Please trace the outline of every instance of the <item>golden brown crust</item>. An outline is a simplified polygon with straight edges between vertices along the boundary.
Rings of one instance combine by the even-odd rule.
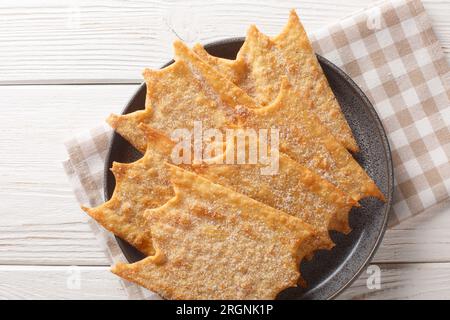
[[[150,257],[133,264],[117,264],[111,271],[126,279],[135,282],[169,299],[273,299],[282,290],[303,282],[297,267],[303,258],[311,258],[316,249],[331,249],[335,245],[328,234],[329,229],[347,233],[351,231],[348,221],[349,210],[363,197],[372,196],[385,200],[376,185],[346,150],[357,150],[357,146],[317,60],[302,25],[293,10],[286,28],[276,38],[269,38],[251,26],[246,40],[235,61],[211,57],[199,46],[191,50],[179,41],[175,42],[176,62],[161,70],[144,70],[147,87],[145,110],[121,116],[111,115],[107,120],[110,125],[144,154],[143,158],[131,164],[114,164],[112,169],[116,179],[116,188],[111,199],[98,208],[82,208],[106,228],[129,242]],[[275,128],[281,130],[281,149],[278,174],[273,176],[261,175],[261,169],[266,165],[225,165],[209,163],[175,166],[163,163],[169,160],[174,144],[169,135],[179,129],[192,130],[195,121],[201,121],[204,128],[226,129],[230,127],[259,129]]]
[[[230,60],[217,57],[211,55],[204,49],[202,45],[197,43],[193,47],[193,52],[194,52],[211,66],[221,73],[225,77],[237,85],[242,77],[242,75],[237,72],[237,68],[234,65],[238,62],[235,60]],[[243,64],[241,69],[245,68],[245,64]],[[245,73],[244,69],[242,73]]]
[[[295,160],[350,194],[357,201],[363,197],[373,195],[383,197],[376,186],[351,156],[320,124],[319,120],[305,107],[300,109],[292,87],[285,80],[282,90],[273,104],[263,108],[258,108],[253,100],[235,85],[223,78],[183,45],[178,42],[175,46],[179,60],[167,69],[156,71],[147,70],[145,73],[148,89],[146,110],[110,118],[110,122],[116,130],[140,150],[142,151],[145,144],[145,135],[138,123],[148,124],[169,136],[174,129],[186,127],[191,130],[194,120],[201,120],[205,127],[224,128],[232,124],[261,128],[274,127],[282,129],[282,150]],[[332,222],[332,226],[342,232],[349,232],[348,223],[343,219],[341,223]]]
[[[153,152],[150,147],[143,157],[135,162],[127,164],[121,163],[114,163],[112,169],[116,182],[115,190],[110,200],[99,206],[94,208],[81,207],[81,208],[106,229],[125,240],[132,245],[145,254],[149,255],[154,254],[154,249],[152,243],[150,230],[146,224],[146,219],[143,218],[143,214],[146,209],[159,207],[173,197],[174,193],[169,181],[164,165],[165,157],[160,153]]]
[[[140,151],[145,153],[146,143],[144,134],[138,127],[139,123],[145,123],[169,136],[177,129],[183,129],[192,130],[195,121],[201,121],[205,128],[222,128],[233,125],[234,117],[234,110],[215,97],[198,77],[191,70],[185,61],[177,61],[171,65],[161,70],[155,70],[145,69],[144,74],[147,86],[146,106],[145,110],[139,111],[124,115],[112,115],[106,120],[114,129]]]
[[[175,57],[176,61],[184,61],[190,68],[191,72],[195,73],[199,77],[210,87],[222,102],[231,107],[236,108],[240,104],[248,107],[257,108],[258,106],[257,102],[248,95],[241,89],[230,81],[220,81],[225,79],[211,68],[210,66],[205,63],[191,50],[183,43],[180,41],[175,41],[173,46],[174,46]]]
[[[311,94],[314,97],[312,107],[322,123],[330,130],[338,141],[346,148],[354,152],[359,151],[359,148],[353,136],[350,128],[344,116],[319,63],[305,31],[295,11],[292,9],[287,25],[284,29],[273,41],[279,49],[284,55],[289,72],[289,80],[298,91],[302,92],[301,86],[312,88]]]
[[[285,129],[282,134],[282,150],[292,158],[349,193],[356,201],[365,196],[373,195],[383,197],[378,189],[347,151],[322,127],[316,117],[310,113],[308,108],[298,108],[296,94],[291,86],[285,80],[282,90],[273,104],[263,108],[258,108],[253,100],[236,86],[219,75],[182,44],[178,43],[176,49],[179,60],[169,67],[159,71],[146,70],[145,75],[149,89],[147,97],[148,104],[145,110],[122,116],[112,116],[109,121],[115,129],[142,152],[146,142],[144,133],[137,124],[145,122],[168,136],[174,129],[186,127],[191,130],[193,121],[201,120],[206,127],[224,128],[232,124],[257,128],[277,127]],[[332,226],[343,232],[349,232],[348,224],[343,218],[341,223],[333,222]]]
[[[331,249],[334,245],[328,234],[328,230],[334,230],[346,233],[350,231],[348,225],[342,225],[342,216],[347,214],[356,203],[352,198],[307,168],[296,162],[282,152],[279,156],[279,174],[272,176],[261,175],[262,164],[244,165],[211,164],[193,165],[181,165],[184,169],[195,172],[213,182],[224,186],[274,208],[299,218],[314,227],[317,233],[316,237],[312,238],[305,249],[305,254],[310,258],[313,252],[319,249]],[[161,153],[169,160],[171,148],[174,144],[168,137],[146,125],[141,124],[140,129],[145,132],[148,139],[148,148]]]
[[[138,124],[145,121],[146,119],[151,117],[151,109],[146,109],[141,111],[137,111],[129,114],[123,115],[118,115],[112,114],[105,120],[112,128],[133,145],[136,149],[142,153],[144,153],[146,149],[146,140],[144,134],[137,128]]]
[[[346,192],[354,199],[358,201],[365,197],[372,196],[384,201],[384,196],[373,181],[345,148],[331,134],[321,123],[319,119],[306,108],[299,108],[296,96],[299,95],[285,78],[278,96],[274,103],[266,107],[252,110],[248,116],[245,125],[252,126],[257,126],[263,123],[271,127],[283,128],[281,137],[284,141],[281,150],[300,163],[305,163],[311,169]]]
[[[348,212],[354,204],[353,200],[330,184],[285,155],[280,154],[280,174],[274,177],[262,176],[260,172],[261,165],[241,165],[237,166],[221,165],[183,165],[184,168],[195,172],[216,183],[221,184],[261,202],[297,217],[310,224],[317,230],[317,234],[306,241],[302,249],[301,256],[312,257],[313,252],[319,249],[331,249],[334,245],[328,234],[328,229],[332,228],[340,212]],[[162,133],[141,123],[138,127],[145,134],[147,141],[147,151],[142,159],[130,164],[123,164],[115,163],[113,169],[116,179],[116,187],[112,198],[104,204],[94,209],[82,208],[107,229],[121,237],[146,254],[153,254],[150,231],[141,216],[145,209],[160,206],[173,196],[173,191],[167,179],[167,172],[162,163],[169,160],[174,142]]]
[[[187,62],[220,97],[224,101],[238,112],[238,123],[240,127],[263,128],[278,128],[281,132],[281,150],[298,162],[306,166],[351,195],[357,201],[368,196],[375,196],[384,201],[383,196],[375,184],[349,153],[321,123],[317,116],[312,112],[306,102],[312,100],[304,93],[299,93],[289,82],[286,77],[281,77],[281,84],[277,98],[269,105],[265,107],[260,107],[232,82],[225,79],[216,71],[211,68],[183,44],[179,42],[175,46],[176,57]]]
[[[298,264],[298,251],[302,244],[312,233],[311,228],[297,219],[223,187],[176,167],[171,167],[170,172],[175,190],[176,196],[162,207],[146,211],[146,214],[151,224],[154,244],[159,254],[130,265],[118,264],[111,271],[126,279],[135,282],[169,299],[274,299],[279,292],[286,288],[295,286],[299,277]]]
[[[336,99],[320,66],[307,35],[294,10],[292,10],[287,24],[283,30],[278,36],[271,38],[261,33],[254,25],[250,26],[244,43],[235,61],[211,57],[199,44],[194,47],[195,52],[217,70],[227,77],[251,96],[262,106],[266,106],[274,101],[280,89],[282,76],[287,76],[297,92],[309,96],[311,107],[320,120],[330,131],[336,139],[348,149],[354,152],[359,150],[358,146]]]

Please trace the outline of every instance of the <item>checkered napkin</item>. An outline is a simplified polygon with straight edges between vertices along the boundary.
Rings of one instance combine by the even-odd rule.
[[[450,192],[450,104],[449,67],[423,6],[419,0],[393,0],[356,14],[313,34],[312,38],[315,50],[340,67],[355,80],[372,102],[381,118],[388,135],[392,150],[396,183],[393,211],[390,217],[390,226],[394,225],[407,218],[417,214],[449,198]],[[91,206],[96,206],[104,202],[102,185],[104,162],[112,130],[103,126],[66,142],[69,157],[64,166],[79,202]],[[114,238],[90,220],[93,230],[103,241],[107,253],[114,261],[125,260]],[[131,298],[155,297],[147,291],[126,282],[125,287]]]

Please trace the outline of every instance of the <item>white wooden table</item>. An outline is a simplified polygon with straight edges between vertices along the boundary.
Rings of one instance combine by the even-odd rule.
[[[125,299],[125,295],[117,278],[108,271],[109,264],[80,211],[62,169],[61,162],[66,157],[63,142],[81,129],[96,126],[111,112],[119,112],[141,81],[140,72],[144,66],[158,67],[171,58],[172,29],[185,39],[206,42],[221,38],[244,35],[248,24],[255,23],[265,32],[275,35],[285,22],[290,8],[297,8],[309,32],[371,4],[370,0],[344,0],[259,1],[247,0],[232,4],[227,1],[194,1],[190,6],[172,1],[122,1],[2,0],[0,4],[0,105],[1,109],[0,146],[0,298],[100,298]],[[366,285],[366,273],[340,298],[450,298],[450,202],[389,230],[373,262],[381,267],[381,290],[369,290]],[[450,0],[424,0],[425,7],[433,21],[435,31],[450,61]]]

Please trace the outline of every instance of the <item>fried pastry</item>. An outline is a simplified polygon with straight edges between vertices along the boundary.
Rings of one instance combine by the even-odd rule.
[[[226,60],[209,55],[201,45],[197,44],[193,49],[199,56],[256,100],[260,106],[267,106],[275,101],[281,88],[283,77],[288,77],[289,81],[298,93],[297,99],[305,100],[320,120],[339,142],[348,149],[354,152],[358,151],[358,146],[335,97],[322,70],[306,33],[296,13],[292,10],[287,24],[282,32],[278,36],[271,38],[261,33],[254,25],[249,28],[246,39],[235,60]]]
[[[142,217],[146,209],[159,207],[165,203],[174,196],[173,189],[167,175],[167,171],[164,165],[166,158],[163,153],[154,152],[150,147],[142,158],[132,163],[113,163],[112,171],[115,177],[116,183],[114,192],[110,200],[99,206],[94,208],[89,208],[82,206],[82,209],[99,223],[106,229],[125,240],[146,255],[150,255],[154,254],[154,249],[152,245],[150,230],[146,224],[146,220]]]
[[[195,172],[213,182],[224,186],[274,208],[299,218],[313,227],[317,233],[308,243],[308,259],[312,256],[313,252],[320,249],[331,249],[334,245],[329,235],[329,230],[334,230],[345,233],[351,232],[347,217],[352,207],[357,204],[352,198],[310,170],[296,162],[285,154],[279,153],[279,170],[277,175],[262,175],[260,171],[264,164],[248,164],[232,165],[226,164],[224,160],[217,163],[204,163],[199,165],[185,164],[179,165],[184,169]],[[149,149],[170,161],[173,148],[175,143],[163,134],[144,124],[140,124],[139,128],[144,131],[147,137]]]
[[[384,200],[383,194],[347,150],[359,151],[355,141],[296,13],[292,11],[287,25],[278,36],[271,38],[251,27],[235,61],[212,57],[199,44],[192,50],[179,41],[175,42],[175,63],[161,70],[144,70],[147,89],[145,109],[124,115],[111,115],[107,122],[144,155],[141,159],[130,164],[114,163],[112,169],[117,184],[110,200],[95,208],[81,207],[104,227],[131,244],[149,257],[132,264],[119,263],[111,269],[117,275],[147,288],[168,299],[274,299],[282,289],[305,283],[299,272],[299,263],[304,258],[311,258],[315,250],[332,248],[334,244],[329,235],[329,229],[347,233],[351,231],[348,220],[349,211],[361,198],[372,196]],[[260,162],[228,162],[228,151],[240,148],[227,138],[223,142],[221,131],[259,131],[253,142],[259,149],[253,154],[261,156],[261,131],[277,131],[276,148],[270,150],[270,156],[276,155],[276,172],[263,174],[268,164]],[[214,141],[224,153],[212,158],[202,158],[206,141],[201,140],[200,162],[195,159],[198,154],[195,132],[199,123],[202,128],[217,132]],[[186,135],[190,144],[193,133],[194,145],[180,152],[174,133]],[[250,158],[251,138],[245,144],[246,157]]]
[[[203,82],[195,75],[184,61],[177,61],[171,65],[161,70],[154,70],[146,69],[143,74],[147,85],[146,108],[142,110],[123,115],[110,115],[106,122],[143,154],[146,149],[146,141],[144,132],[138,128],[139,123],[146,123],[170,136],[173,131],[179,129],[192,130],[195,121],[201,121],[205,128],[224,128],[236,122],[234,118],[234,110],[215,98],[215,93],[211,92]]]
[[[283,154],[279,154],[279,174],[274,176],[260,175],[261,164],[247,165],[206,164],[196,165],[183,164],[182,167],[198,174],[213,182],[227,187],[274,208],[299,218],[312,226],[316,231],[314,237],[309,238],[305,246],[305,254],[310,259],[314,251],[321,249],[331,249],[334,245],[327,230],[334,230],[345,233],[350,231],[347,216],[355,201],[328,182]],[[174,143],[168,137],[141,123],[138,128],[144,132],[147,142],[147,150],[142,159],[130,164],[113,163],[113,170],[116,180],[116,188],[110,200],[96,208],[83,208],[87,213],[107,229],[122,238],[145,254],[150,255],[154,253],[149,228],[141,215],[147,209],[161,206],[173,196],[173,189],[168,179],[168,174],[163,162],[170,161]]]
[[[161,207],[145,211],[151,227],[155,250],[155,254],[133,264],[119,263],[112,268],[112,272],[127,280],[134,282],[169,299],[274,299],[279,292],[288,287],[296,286],[300,274],[298,269],[299,259],[298,252],[303,242],[313,233],[310,227],[300,220],[179,168],[170,167],[171,180],[175,189],[175,197]]]
[[[281,133],[281,150],[295,160],[311,169],[349,194],[357,201],[368,196],[374,196],[384,201],[384,196],[373,181],[355,160],[349,152],[345,149],[321,123],[309,107],[301,102],[312,100],[305,97],[302,101],[298,99],[299,94],[286,78],[283,78],[279,94],[273,103],[265,107],[261,107],[242,90],[231,82],[225,79],[202,60],[181,42],[174,43],[176,58],[185,61],[191,68],[193,73],[203,80],[217,95],[219,99],[238,112],[237,120],[240,127],[263,128],[278,128]]]
[[[142,152],[146,149],[145,135],[138,127],[139,122],[145,123],[169,136],[174,130],[182,128],[192,129],[194,121],[201,121],[204,127],[222,129],[232,126],[248,126],[256,129],[273,127],[282,129],[281,150],[292,158],[320,175],[350,195],[356,201],[368,196],[375,196],[383,200],[383,196],[375,184],[354,159],[321,124],[307,106],[299,106],[298,101],[292,96],[298,93],[284,80],[281,92],[274,103],[266,107],[259,107],[255,101],[236,85],[224,78],[180,42],[174,44],[177,60],[173,65],[161,70],[146,70],[144,74],[147,85],[146,109],[121,116],[111,115],[107,122],[120,134]]]

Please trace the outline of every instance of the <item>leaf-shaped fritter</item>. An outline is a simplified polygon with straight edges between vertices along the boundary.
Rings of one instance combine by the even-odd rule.
[[[309,108],[293,97],[297,93],[285,80],[280,95],[273,104],[262,108],[242,90],[216,72],[181,42],[175,42],[177,61],[165,69],[156,71],[148,70],[144,73],[147,84],[147,105],[145,110],[119,116],[113,114],[108,120],[112,127],[143,153],[145,149],[145,135],[138,127],[138,123],[145,123],[169,136],[177,129],[183,128],[192,129],[195,121],[201,121],[204,128],[224,129],[233,125],[249,126],[257,130],[273,127],[282,129],[282,150],[294,159],[349,194],[357,201],[364,197],[375,196],[384,199],[375,184],[348,152],[334,138],[321,124]]]
[[[171,65],[161,70],[154,70],[146,69],[143,74],[147,85],[146,108],[126,115],[112,115],[106,120],[116,131],[130,142],[135,148],[144,153],[146,149],[146,142],[144,133],[138,127],[139,123],[148,123],[154,128],[162,131],[169,135],[175,130],[185,128],[191,131],[195,121],[201,121],[204,128],[222,128],[232,125],[234,121],[234,110],[220,101],[191,70],[184,61],[177,61]]]
[[[309,99],[308,103],[313,111],[338,141],[348,149],[354,152],[358,151],[358,147],[344,116],[323,72],[305,31],[296,13],[292,10],[287,24],[283,31],[273,39],[263,34],[254,26],[249,27],[246,39],[235,60],[226,60],[209,55],[203,47],[199,44],[194,47],[194,51],[222,74],[227,77],[251,96],[262,106],[268,105],[275,100],[281,87],[282,77],[287,76],[289,81],[300,94],[297,99]]]
[[[310,238],[305,245],[305,252],[310,259],[314,251],[321,249],[331,249],[334,245],[328,234],[328,229],[348,233],[350,229],[346,218],[355,201],[328,182],[283,154],[279,156],[279,174],[274,176],[260,175],[261,164],[251,165],[220,165],[216,164],[182,165],[186,169],[194,172],[216,183],[223,185],[272,207],[299,218],[311,225],[316,231],[315,236]],[[163,163],[171,160],[171,154],[175,143],[162,133],[141,123],[138,128],[145,134],[147,142],[147,150],[143,158],[131,164],[114,163],[113,170],[116,176],[116,187],[112,199],[97,208],[82,208],[108,230],[121,237],[147,255],[154,254],[149,229],[141,215],[146,209],[160,206],[173,196],[173,189],[167,178],[166,168]]]
[[[202,78],[205,83],[216,93],[218,98],[237,111],[239,127],[264,128],[276,128],[280,130],[281,150],[295,160],[317,173],[349,194],[357,201],[369,195],[384,200],[384,196],[373,181],[350,154],[321,123],[304,101],[311,101],[304,94],[303,99],[298,99],[299,94],[285,77],[282,82],[279,94],[273,103],[265,107],[260,107],[242,90],[231,82],[225,79],[202,60],[181,42],[175,42],[176,59],[183,60],[192,67],[192,72]]]
[[[281,152],[279,158],[279,173],[272,176],[261,174],[261,170],[265,165],[260,163],[254,164],[227,165],[223,159],[218,163],[206,163],[199,165],[191,165],[187,164],[181,165],[184,169],[195,172],[213,182],[224,186],[274,208],[299,218],[313,227],[316,231],[315,237],[310,239],[308,257],[315,251],[319,249],[331,249],[334,245],[329,236],[329,230],[334,230],[346,233],[350,232],[347,216],[351,209],[356,203],[352,198],[338,189],[330,183]],[[166,156],[167,161],[170,161],[171,154],[170,149],[176,144],[162,133],[142,123],[139,128],[146,132],[149,148]]]
[[[132,163],[127,164],[123,163],[113,163],[112,171],[115,177],[116,183],[114,192],[110,200],[99,206],[94,208],[83,207],[81,208],[106,229],[125,240],[146,255],[150,255],[154,254],[150,231],[143,216],[146,209],[159,207],[165,203],[174,196],[174,192],[167,175],[167,171],[164,165],[166,158],[163,152],[156,153],[150,147],[142,158]]]
[[[117,264],[111,269],[115,274],[145,287],[168,299],[274,299],[279,292],[286,288],[296,285],[300,274],[298,269],[299,259],[298,252],[302,244],[312,233],[311,228],[296,218],[264,205],[241,194],[237,193],[177,167],[171,167],[170,172],[176,196],[163,206],[146,212],[151,228],[156,254],[133,264]]]

